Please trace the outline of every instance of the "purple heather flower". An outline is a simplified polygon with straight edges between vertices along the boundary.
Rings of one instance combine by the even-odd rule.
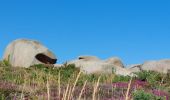
[[[163,97],[166,97],[166,100],[169,100],[170,98],[169,99],[169,94],[163,91],[159,90],[155,90],[157,89],[153,90],[152,89],[152,93],[155,95]]]
[[[131,86],[132,88],[143,87],[147,85],[148,83],[145,81],[136,80],[132,82]],[[127,82],[118,82],[111,84],[114,86],[112,87],[121,88],[127,88],[129,83]]]
[[[116,87],[121,88],[127,88],[128,87],[128,83],[124,82],[117,82],[112,84],[114,88],[115,87],[118,88]]]
[[[135,80],[132,84],[133,89],[135,87],[143,87],[147,85],[149,83],[145,82],[147,81]]]

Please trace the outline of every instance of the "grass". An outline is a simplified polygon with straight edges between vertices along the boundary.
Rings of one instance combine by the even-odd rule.
[[[111,74],[104,74],[96,73],[87,75],[80,71],[80,69],[75,67],[73,64],[69,65],[66,64],[60,68],[47,67],[46,65],[35,65],[28,68],[17,67],[13,67],[6,61],[0,61],[0,100],[13,99],[20,99],[27,98],[31,100],[75,100],[73,99],[81,100],[85,100],[89,99],[96,100],[100,99],[101,100],[119,99],[126,100],[134,99],[135,100],[140,100],[136,97],[143,97],[143,95],[147,97],[150,96],[155,96],[161,100],[168,100],[170,92],[170,75],[161,74],[156,72],[147,72],[147,71],[136,73],[137,77],[123,76],[118,76],[113,73]],[[151,100],[149,99],[143,99],[146,100]]]

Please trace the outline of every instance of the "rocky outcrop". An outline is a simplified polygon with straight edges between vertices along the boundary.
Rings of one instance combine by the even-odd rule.
[[[127,69],[131,71],[133,73],[134,72],[138,72],[142,71],[141,66],[143,65],[139,64],[135,64],[127,66]]]
[[[100,58],[93,56],[81,56],[77,59],[67,62],[67,64],[75,64],[76,67],[80,67],[81,70],[88,74],[93,73],[111,73],[113,72],[117,74],[118,75],[124,75],[124,76],[128,75],[132,75],[133,72],[139,72],[145,70],[150,71],[154,71],[162,73],[170,73],[170,60],[166,59],[157,61],[148,61],[142,64],[130,65],[132,66],[128,67],[125,68],[121,60],[117,57],[112,57],[105,60],[101,60]],[[65,65],[61,64],[55,64],[57,60],[57,59],[53,53],[46,47],[39,42],[32,40],[23,39],[19,39],[10,43],[6,48],[4,53],[3,60],[5,60],[9,61],[10,64],[15,67],[25,67],[27,68],[33,65],[38,64],[51,64],[55,67],[61,67]]]
[[[119,67],[124,68],[124,66],[120,58],[116,57],[112,57],[106,60],[105,61],[105,62],[113,65]]]
[[[123,76],[130,75],[131,73],[128,69],[124,68],[122,67],[124,67],[120,59],[116,57],[110,58],[106,60],[102,60],[94,56],[81,56],[79,57],[78,58],[78,59],[68,62],[68,64],[75,64],[76,67],[80,67],[80,69],[84,72],[88,74],[93,73],[113,73],[113,72],[119,75],[125,75]]]
[[[164,74],[168,73],[169,70],[170,72],[170,60],[166,59],[165,60],[153,61],[149,61],[144,63],[141,67],[142,70],[153,71],[159,72],[162,73],[166,73]]]
[[[148,71],[155,71],[160,73],[164,73],[165,74],[170,73],[170,60],[166,59],[162,60],[157,60],[159,61],[154,60],[145,62],[142,64],[138,64],[129,66],[128,69],[129,70],[132,72]]]
[[[115,69],[115,73],[116,75],[129,76],[134,76],[133,71],[129,69],[125,68],[117,67]]]
[[[15,66],[22,67],[26,67],[26,68],[32,65],[37,64],[55,64],[57,59],[56,58],[54,54],[50,51],[49,51],[47,47],[44,46],[40,43],[36,41],[32,40],[23,39],[19,39],[17,40],[16,40],[12,42],[7,46],[5,51],[4,54],[3,58],[4,60],[8,60],[11,65],[17,67]]]

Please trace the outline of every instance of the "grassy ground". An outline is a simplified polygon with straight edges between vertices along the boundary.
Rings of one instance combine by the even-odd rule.
[[[22,99],[29,100],[133,100],[170,100],[170,74],[162,74],[154,72],[145,72],[147,71],[136,73],[136,77],[132,78],[128,76],[118,76],[114,74],[104,74],[96,73],[87,75],[81,72],[79,68],[77,68],[73,65],[65,65],[60,68],[53,68],[48,66],[42,65],[34,65],[29,68],[13,67],[6,61],[1,61],[0,64],[0,100],[24,100]]]

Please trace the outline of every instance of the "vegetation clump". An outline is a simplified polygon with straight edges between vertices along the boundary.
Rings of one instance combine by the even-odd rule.
[[[166,98],[162,97],[155,96],[154,94],[145,92],[144,90],[138,90],[134,92],[133,95],[133,100],[166,100]]]

